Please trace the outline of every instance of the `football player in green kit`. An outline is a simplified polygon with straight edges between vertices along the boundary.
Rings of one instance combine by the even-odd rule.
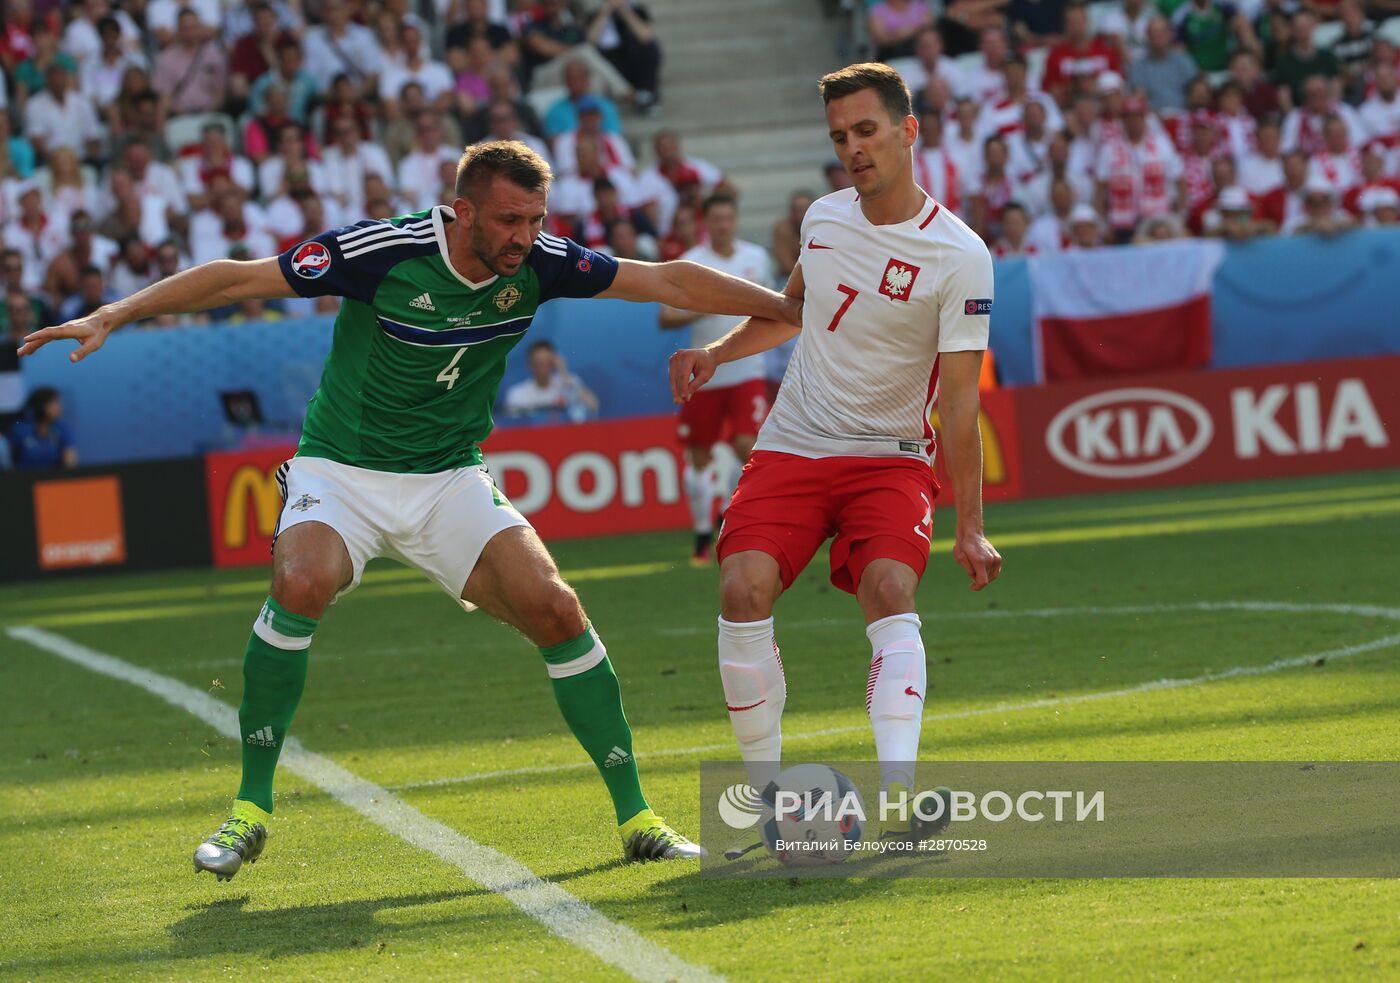
[[[229,305],[244,300],[335,295],[344,298],[319,387],[309,404],[298,452],[281,470],[285,498],[274,546],[272,586],[246,645],[241,706],[242,781],[227,822],[194,852],[194,867],[227,879],[262,853],[273,808],[273,773],[306,680],[309,646],[328,605],[357,586],[368,559],[390,555],[414,565],[470,610],[480,607],[538,645],[564,720],[597,767],[612,798],[627,859],[697,858],[702,851],[652,811],[642,792],[617,680],[602,642],[535,531],[497,489],[483,467],[479,444],[493,430],[491,411],[510,350],[520,341],[540,304],[559,297],[615,297],[716,314],[752,315],[800,323],[800,304],[771,291],[685,261],[657,264],[618,260],[541,231],[551,177],[548,163],[520,142],[504,141],[468,147],[458,168],[454,202],[414,214],[334,229],[268,259],[212,261],[170,277],[80,319],[34,332],[23,341],[21,355],[59,339],[76,339],[75,362],[99,349],[110,332],[132,321]]]

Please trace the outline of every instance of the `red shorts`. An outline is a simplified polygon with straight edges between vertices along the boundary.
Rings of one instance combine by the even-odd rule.
[[[831,584],[853,595],[867,566],[875,559],[890,558],[907,564],[921,577],[926,566],[931,543],[932,509],[939,487],[928,462],[910,458],[835,457],[812,459],[779,452],[756,451],[745,466],[735,494],[725,512],[722,533],[717,546],[718,559],[744,550],[760,550],[778,562],[784,590],[791,585],[827,538],[835,536],[830,552]]]
[[[739,435],[756,435],[765,419],[770,406],[766,379],[758,379],[716,389],[702,389],[695,393],[689,401],[682,405],[678,418],[677,435],[685,447],[709,447],[722,439],[731,439]]]

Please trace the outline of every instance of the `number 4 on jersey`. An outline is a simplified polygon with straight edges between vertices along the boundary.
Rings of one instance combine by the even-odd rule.
[[[448,364],[436,377],[436,381],[445,383],[450,391],[461,372],[457,366],[466,350],[466,345],[457,349],[456,353]]]
[[[845,299],[834,315],[827,329],[831,332],[835,332],[839,323],[858,295],[859,291],[844,284],[837,284],[837,290],[845,295]]]

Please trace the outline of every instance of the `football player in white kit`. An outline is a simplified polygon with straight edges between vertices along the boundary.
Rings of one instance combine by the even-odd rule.
[[[931,468],[935,437],[928,418],[936,400],[957,509],[954,557],[979,591],[999,575],[1002,559],[983,533],[978,381],[993,299],[993,268],[987,247],[966,225],[922,190],[913,178],[912,151],[919,138],[908,91],[898,74],[883,64],[858,64],[823,77],[820,84],[831,140],[854,186],[815,201],[803,221],[800,261],[785,290],[805,303],[799,339],[777,398],[728,509],[717,549],[721,567],[720,672],[729,715],[753,786],[761,791],[780,771],[782,713],[787,693],[772,620],[774,603],[830,536],[831,583],[858,599],[872,651],[865,696],[885,791],[894,799],[913,792],[926,682],[925,654],[914,600],[931,544],[933,502],[939,489]],[[753,317],[706,348],[676,352],[669,367],[674,397],[684,403],[713,376],[717,366],[769,349],[792,337],[797,328]],[[883,836],[918,838],[920,829],[886,821]]]
[[[770,406],[764,358],[755,355],[719,366],[706,389],[682,405],[677,422],[677,435],[686,452],[685,490],[692,514],[695,539],[691,562],[706,565],[710,559],[715,499],[727,505],[737,485],[740,467],[747,461]],[[769,287],[773,278],[771,261],[764,247],[736,238],[738,215],[736,198],[723,192],[709,195],[702,205],[707,239],[679,257]],[[739,323],[739,318],[699,314],[663,306],[659,323],[664,330],[689,325],[691,347],[702,347],[720,339]],[[732,468],[725,464],[720,475],[716,473],[713,448],[722,438],[728,442],[737,460]]]

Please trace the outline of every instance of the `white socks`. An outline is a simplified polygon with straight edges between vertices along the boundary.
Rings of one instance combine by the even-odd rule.
[[[683,480],[685,492],[692,516],[694,532],[701,535],[711,533],[713,529],[712,509],[716,491],[713,467],[697,470],[688,463],[685,467]]]
[[[921,620],[911,613],[889,616],[866,627],[873,651],[867,687],[866,704],[874,735],[883,789],[888,789],[891,783],[902,783],[911,795],[915,792],[914,780],[926,690],[926,671],[925,652],[920,635]]]
[[[760,792],[777,777],[781,755],[781,719],[786,697],[786,686],[780,657],[774,637],[773,618],[745,623],[731,622],[721,617],[719,621],[719,662],[721,679],[732,726],[748,771],[750,784]]]
[[[750,784],[760,792],[781,770],[781,718],[786,698],[786,686],[772,618],[744,624],[719,618],[719,661],[721,678],[731,723],[748,771]],[[926,685],[926,661],[917,614],[894,615],[874,622],[866,628],[873,650],[866,697],[879,762],[882,789],[899,782],[913,795]]]

